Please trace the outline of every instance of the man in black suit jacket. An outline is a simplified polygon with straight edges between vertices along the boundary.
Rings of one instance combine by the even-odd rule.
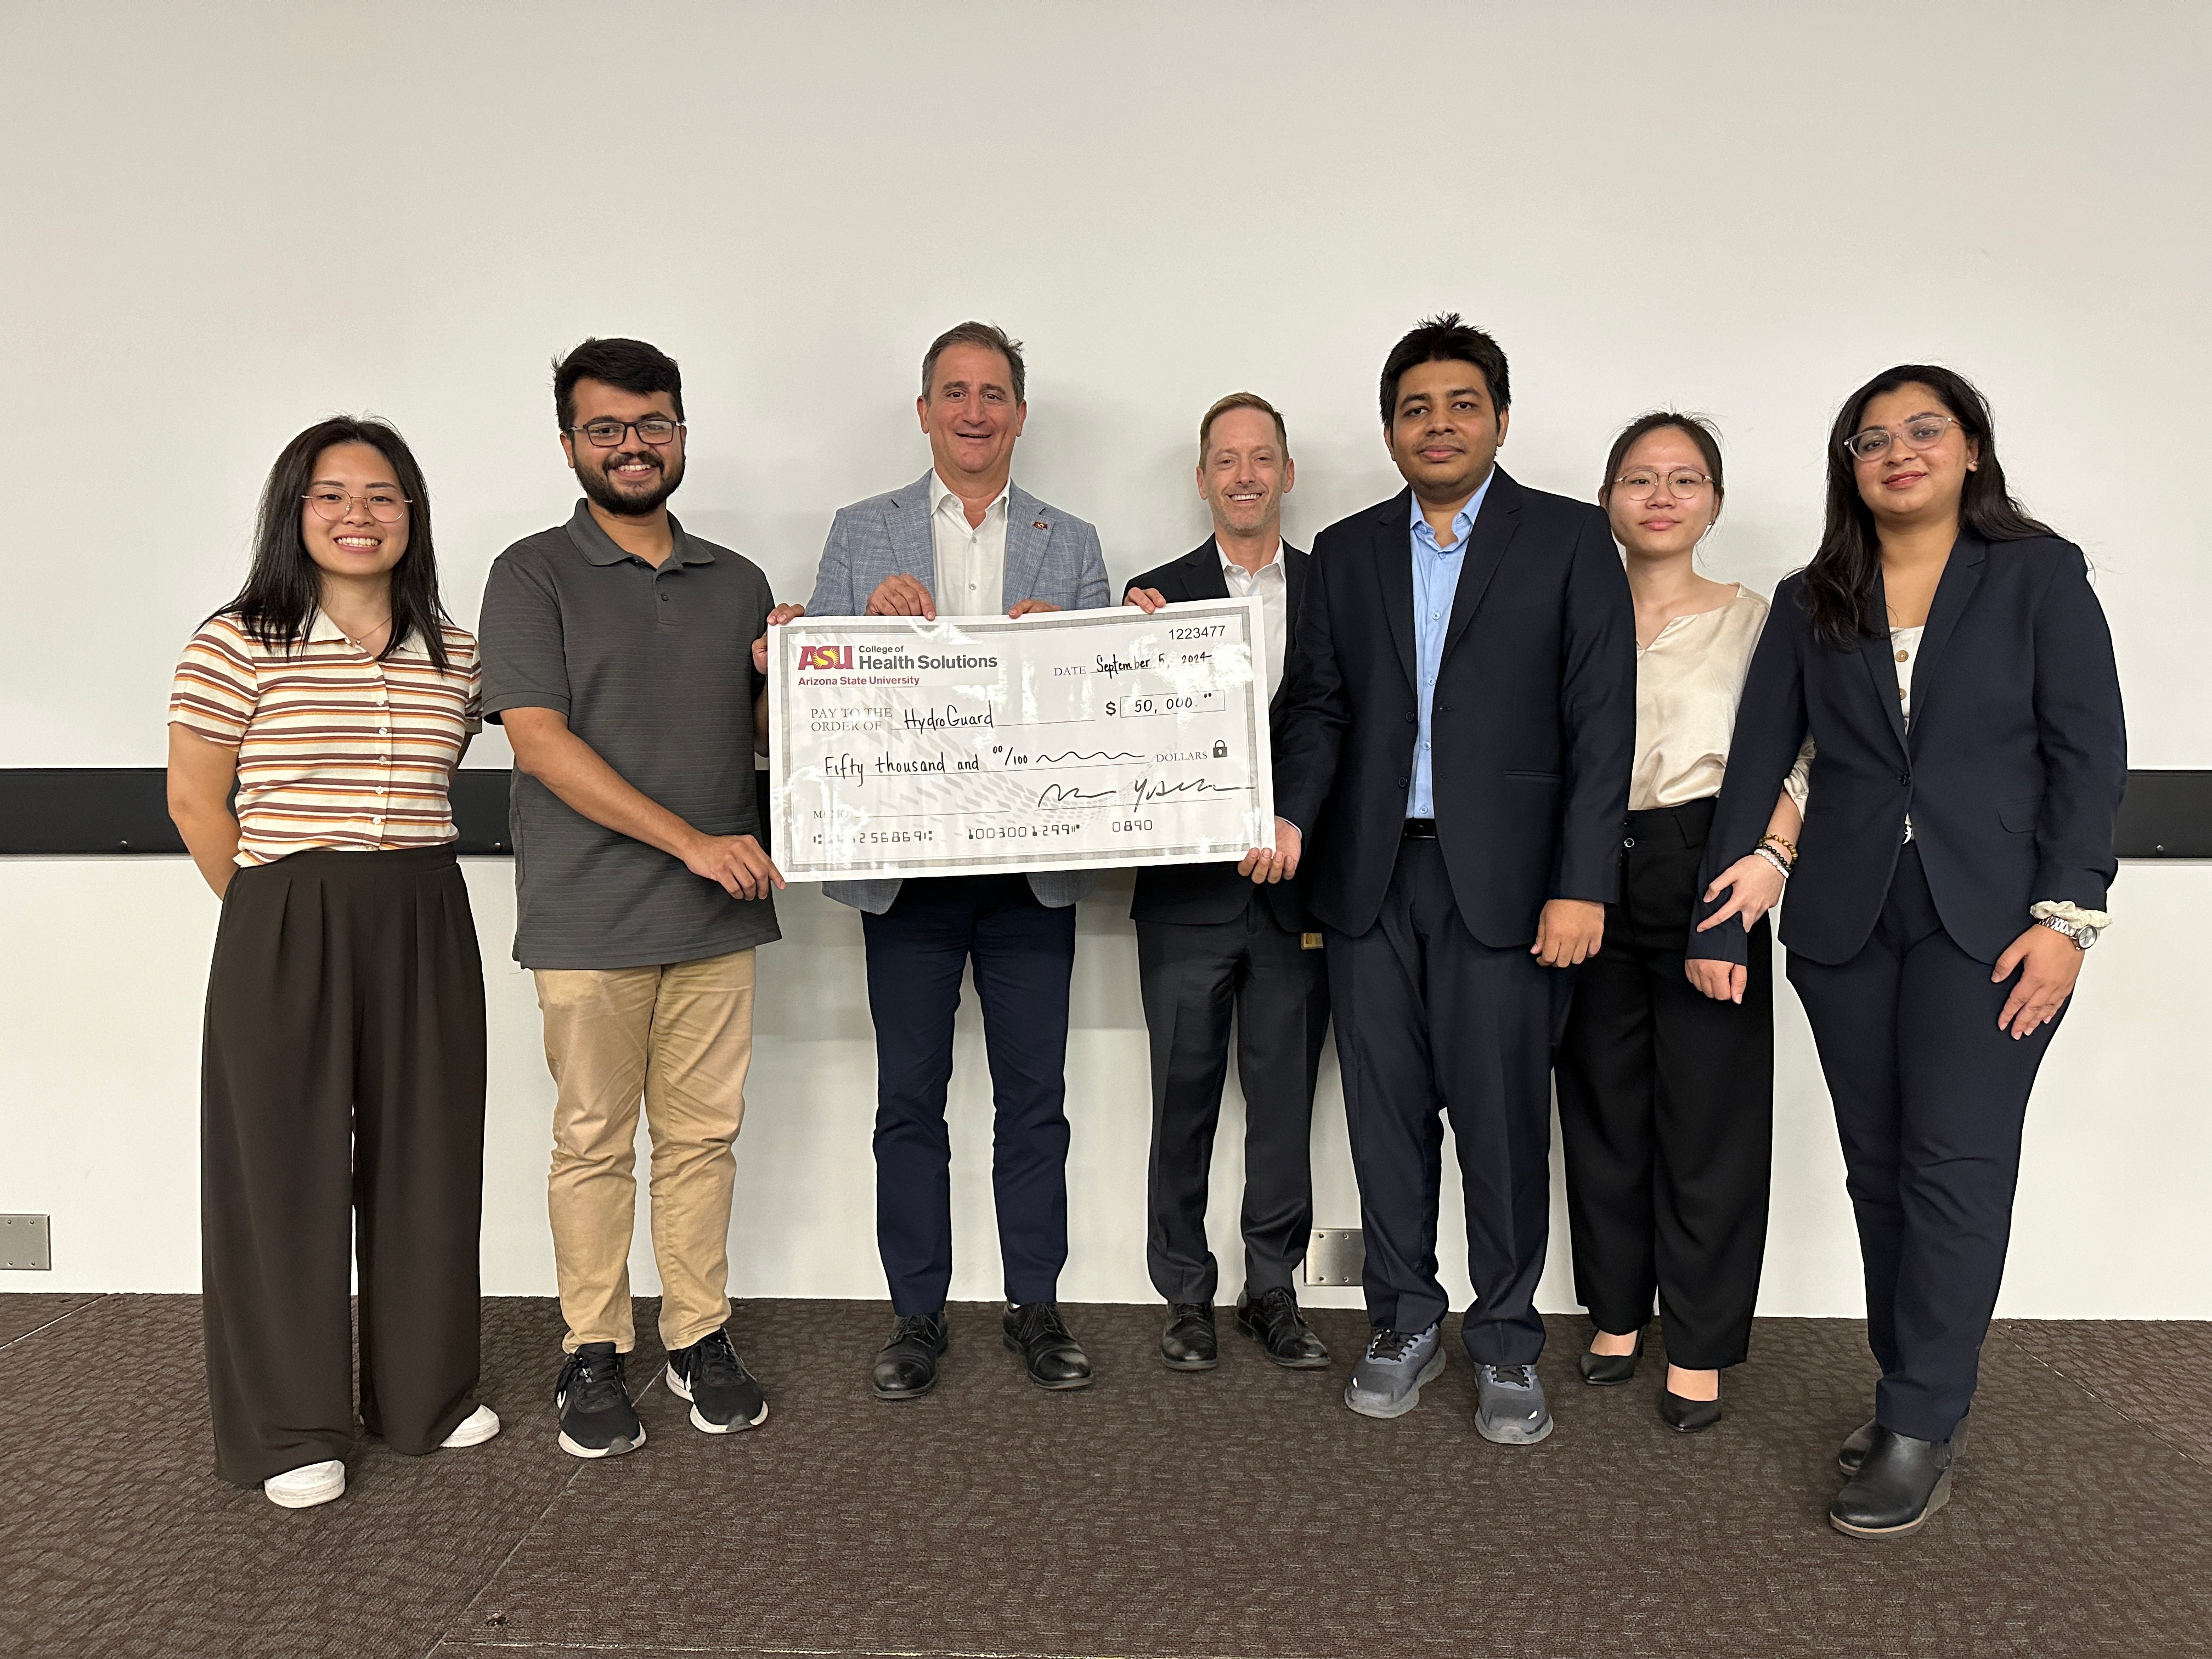
[[[1299,1313],[1293,1281],[1311,1226],[1310,1118],[1329,1012],[1321,936],[1307,908],[1303,879],[1258,889],[1229,863],[1152,867],[1139,873],[1132,909],[1138,935],[1141,992],[1152,1041],[1153,1119],[1148,1181],[1147,1260],[1152,1280],[1170,1305],[1159,1351],[1172,1369],[1210,1370],[1218,1364],[1213,1303],[1218,1272],[1205,1232],[1209,1169],[1227,1066],[1233,1008],[1240,1086],[1246,1098],[1245,1185],[1241,1218],[1246,1269],[1237,1321],[1276,1364],[1299,1370],[1326,1367],[1328,1352]],[[1281,415],[1255,393],[1235,393],[1215,403],[1200,422],[1197,488],[1212,512],[1215,533],[1193,552],[1134,579],[1127,599],[1139,606],[1258,594],[1263,603],[1272,726],[1280,720],[1284,663],[1307,580],[1307,556],[1280,539],[1281,500],[1295,480]]]
[[[1311,907],[1322,922],[1366,1249],[1364,1280],[1374,1334],[1345,1395],[1351,1409],[1381,1418],[1402,1414],[1444,1365],[1439,1325],[1448,1306],[1435,1260],[1443,1109],[1452,1123],[1465,1192],[1474,1302],[1462,1338],[1477,1369],[1479,1432],[1500,1443],[1531,1443],[1552,1425],[1534,1369],[1545,1334],[1533,1303],[1549,1229],[1549,1062],[1576,965],[1599,948],[1607,902],[1615,897],[1635,726],[1634,625],[1629,590],[1603,514],[1596,507],[1524,488],[1493,465],[1509,422],[1507,363],[1494,341],[1453,315],[1424,323],[1394,348],[1382,373],[1381,409],[1387,445],[1410,489],[1327,528],[1316,541],[1276,757],[1277,848],[1248,854],[1243,868],[1268,882],[1310,865]]]

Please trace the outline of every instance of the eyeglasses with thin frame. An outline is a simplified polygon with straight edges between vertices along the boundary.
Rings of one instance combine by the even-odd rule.
[[[609,418],[588,422],[568,429],[572,434],[581,434],[598,448],[612,448],[622,443],[629,433],[634,430],[641,441],[657,447],[669,444],[684,423],[665,416],[650,416],[634,422],[622,422]]]
[[[1929,414],[1907,421],[1900,434],[1880,427],[1865,428],[1846,439],[1843,444],[1846,453],[1858,461],[1875,461],[1889,452],[1893,441],[1901,441],[1907,449],[1918,453],[1934,447],[1949,428],[1960,425],[1954,416]]]
[[[1663,486],[1669,496],[1675,499],[1693,499],[1700,490],[1712,484],[1711,476],[1697,469],[1674,468],[1662,475],[1650,469],[1638,468],[1621,474],[1613,479],[1613,487],[1632,501],[1649,500]]]
[[[410,501],[395,489],[374,489],[358,495],[332,487],[307,491],[301,498],[322,521],[335,523],[345,518],[354,501],[362,501],[373,520],[387,525],[400,522],[406,515]]]

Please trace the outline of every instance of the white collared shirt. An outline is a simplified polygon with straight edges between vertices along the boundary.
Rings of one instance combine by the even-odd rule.
[[[1257,593],[1261,599],[1264,619],[1267,698],[1271,703],[1281,681],[1285,653],[1287,578],[1279,538],[1268,562],[1254,573],[1234,562],[1217,544],[1225,584],[1231,597],[1244,598]]]
[[[931,523],[935,577],[933,599],[939,616],[981,616],[999,614],[1004,611],[1005,555],[1010,483],[988,506],[980,526],[969,526],[963,501],[933,469],[930,475]]]

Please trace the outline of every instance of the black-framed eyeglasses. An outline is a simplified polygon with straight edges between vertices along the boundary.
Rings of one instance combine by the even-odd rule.
[[[1638,501],[1650,499],[1663,486],[1669,496],[1677,499],[1691,499],[1713,482],[1709,475],[1697,469],[1675,468],[1662,474],[1652,469],[1638,468],[1620,474],[1613,481],[1613,486],[1629,499]]]
[[[582,434],[596,448],[612,448],[623,442],[628,433],[635,431],[641,441],[658,447],[671,442],[684,423],[665,416],[651,416],[633,422],[621,422],[611,418],[590,421],[568,429],[571,434]]]
[[[362,501],[373,520],[386,524],[396,524],[405,517],[410,502],[409,499],[392,489],[372,489],[359,495],[333,488],[310,490],[301,497],[319,519],[326,522],[337,522],[346,517],[352,501]]]
[[[1907,422],[1900,434],[1880,427],[1866,428],[1844,440],[1844,449],[1856,460],[1866,461],[1877,459],[1887,453],[1894,441],[1916,453],[1925,451],[1940,442],[1947,430],[1960,424],[1954,417],[1930,414]]]

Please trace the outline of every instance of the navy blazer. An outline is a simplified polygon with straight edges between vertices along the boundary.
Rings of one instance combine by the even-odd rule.
[[[1231,862],[1147,866],[1138,873],[1130,914],[1133,921],[1218,924],[1245,915],[1255,885]],[[1124,588],[1157,588],[1170,603],[1230,598],[1216,538],[1211,536],[1194,551],[1132,579]],[[1307,580],[1310,556],[1285,542],[1281,545],[1285,604],[1285,672],[1270,704],[1271,737],[1279,732],[1297,625]],[[1279,926],[1289,932],[1305,933],[1316,927],[1306,902],[1307,876],[1304,868],[1291,881],[1259,886]]]
[[[1458,912],[1474,938],[1494,949],[1528,944],[1544,902],[1557,896],[1603,902],[1615,899],[1635,733],[1636,665],[1632,595],[1604,514],[1595,506],[1522,487],[1498,469],[1472,528],[1449,618],[1431,712],[1437,830]],[[1316,540],[1275,753],[1277,812],[1303,830],[1315,914],[1331,927],[1357,936],[1375,925],[1400,851],[1418,726],[1409,489],[1328,527]]]
[[[1797,574],[1781,582],[1742,689],[1724,783],[1699,878],[1703,886],[1755,847],[1804,736],[1816,744],[1798,861],[1781,909],[1780,939],[1790,950],[1825,965],[1847,963],[1865,945],[1885,902],[1909,812],[1919,858],[1945,932],[1968,955],[1991,964],[2030,923],[2029,905],[2047,899],[2101,909],[2117,870],[2112,832],[2126,778],[2124,717],[2111,635],[2079,547],[2054,537],[1991,544],[1962,533],[1940,579],[1913,672],[1910,728],[1901,715],[1883,591],[1877,577],[1862,648],[1840,652],[1815,639]],[[1690,957],[1745,961],[1747,933],[1733,921],[1689,939]],[[1698,920],[1719,907],[1701,902]]]

